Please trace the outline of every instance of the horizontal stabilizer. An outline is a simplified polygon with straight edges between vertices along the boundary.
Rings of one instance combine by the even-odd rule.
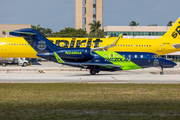
[[[173,44],[173,47],[177,49],[179,49],[180,48],[180,44],[176,43],[177,44]]]
[[[10,35],[20,36],[27,35],[37,35],[35,33],[29,32],[22,32],[14,31],[4,30],[4,32],[9,32]]]
[[[104,47],[91,48],[92,51],[99,51],[104,50],[104,51],[109,49],[110,48],[115,47],[122,36],[122,34],[120,34],[112,44]]]

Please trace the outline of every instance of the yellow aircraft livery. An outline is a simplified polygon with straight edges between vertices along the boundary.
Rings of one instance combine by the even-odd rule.
[[[127,39],[123,38],[120,35],[118,38],[114,37],[108,38],[56,38],[48,37],[47,39],[51,40],[52,42],[58,46],[68,48],[79,48],[88,47],[93,49],[96,48],[101,48],[108,51],[112,51],[141,52],[150,52],[155,53],[159,55],[175,52],[180,50],[180,17],[174,24],[166,33],[165,35],[159,38],[155,39],[134,39],[136,38],[131,39]],[[5,57],[3,58],[12,57],[18,57],[23,58],[21,57],[30,58],[37,58],[35,50],[25,41],[23,37],[9,37],[5,38],[0,38],[0,57]]]

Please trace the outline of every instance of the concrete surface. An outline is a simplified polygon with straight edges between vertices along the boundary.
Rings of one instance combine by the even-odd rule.
[[[100,71],[100,73],[96,75],[90,75],[89,71],[84,69],[80,71],[80,68],[76,68],[67,66],[63,66],[60,64],[55,63],[51,62],[40,62],[38,63],[33,63],[32,66],[23,67],[19,66],[8,66],[4,67],[0,66],[0,83],[63,83],[67,83],[71,82],[76,83],[180,83],[180,63],[174,68],[168,68],[164,69],[164,75],[159,75],[160,69],[158,68],[149,68],[136,70],[122,71],[111,72],[105,71]]]

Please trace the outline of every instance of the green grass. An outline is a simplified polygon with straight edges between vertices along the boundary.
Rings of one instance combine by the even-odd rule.
[[[72,119],[100,119],[104,120],[115,119],[130,119],[134,120],[145,119],[153,119],[157,120],[172,119],[180,119],[180,84],[70,84],[66,83],[62,84],[57,83],[53,84],[8,84],[2,83],[0,86],[0,120],[7,119]]]

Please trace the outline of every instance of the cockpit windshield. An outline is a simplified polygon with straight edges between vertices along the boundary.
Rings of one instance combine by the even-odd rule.
[[[163,58],[161,56],[157,55],[153,55],[152,58]]]

